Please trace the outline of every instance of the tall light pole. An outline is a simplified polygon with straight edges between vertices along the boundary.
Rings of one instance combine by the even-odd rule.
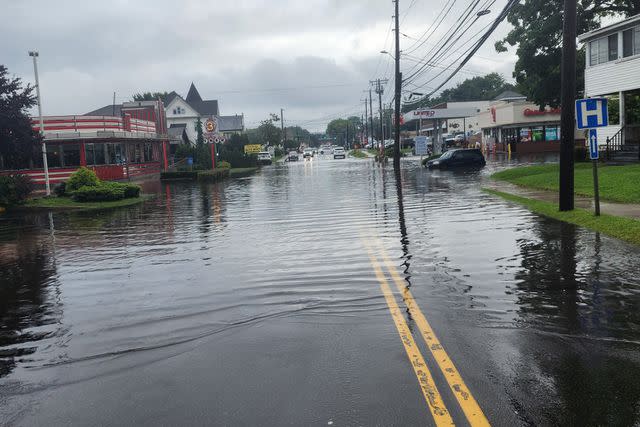
[[[395,0],[395,130],[394,157],[393,164],[395,170],[399,170],[400,164],[400,118],[401,98],[402,76],[400,72],[400,43],[399,20],[399,0]]]
[[[40,89],[38,72],[37,65],[37,58],[40,54],[36,51],[28,51],[29,54],[33,59],[34,70],[36,87],[38,110],[39,115],[40,131],[40,135],[42,139],[42,144],[43,166],[45,178],[45,185],[46,195],[48,196],[51,194],[50,187],[49,173],[48,168],[47,153],[46,144],[44,140],[44,123],[43,119]]]

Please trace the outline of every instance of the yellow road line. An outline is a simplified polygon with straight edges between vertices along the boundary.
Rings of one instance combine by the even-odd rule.
[[[411,292],[406,286],[406,282],[399,274],[396,268],[389,258],[380,241],[378,239],[377,244],[380,250],[383,261],[395,283],[399,292],[403,295],[403,299],[426,343],[447,381],[451,390],[456,398],[471,426],[491,426],[479,405],[464,382],[460,374],[438,339],[426,318],[417,304]]]
[[[384,296],[409,360],[410,361],[420,385],[422,392],[437,426],[447,426],[454,425],[453,421],[437,389],[430,372],[419,349],[416,344],[390,288],[389,284],[381,269],[380,265],[372,253],[369,250],[369,257]]]

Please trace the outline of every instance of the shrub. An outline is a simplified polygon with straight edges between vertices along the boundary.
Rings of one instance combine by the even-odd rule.
[[[83,186],[71,193],[73,200],[80,202],[91,202],[112,201],[135,197],[139,197],[140,191],[140,187],[136,185],[113,182],[101,182],[95,186]]]
[[[66,182],[61,182],[54,187],[54,193],[59,197],[64,197],[66,194]]]
[[[160,176],[160,180],[194,180],[197,178],[198,172],[192,171],[177,171],[173,172],[162,172]]]
[[[229,176],[230,168],[219,168],[211,170],[198,173],[198,181],[217,181]]]
[[[221,160],[217,166],[217,167],[222,169],[231,168],[231,164],[227,161]]]
[[[135,198],[139,197],[141,191],[141,187],[137,185],[133,184],[121,184],[124,185],[124,197],[127,198]]]
[[[29,176],[25,175],[13,175],[9,176],[0,176],[0,205],[9,206],[23,203],[31,193],[34,188],[33,182]]]
[[[81,167],[75,172],[69,178],[66,183],[66,191],[72,192],[82,187],[87,186],[95,186],[99,185],[100,181],[94,171],[89,169],[85,167]]]

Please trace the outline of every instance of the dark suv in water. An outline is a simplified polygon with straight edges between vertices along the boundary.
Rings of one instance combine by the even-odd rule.
[[[425,166],[430,169],[437,168],[441,169],[463,167],[480,167],[485,166],[486,162],[482,153],[479,149],[459,149],[457,150],[451,150],[444,153],[439,158],[428,161]]]

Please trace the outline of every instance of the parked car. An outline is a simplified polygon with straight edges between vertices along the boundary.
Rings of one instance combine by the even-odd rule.
[[[343,147],[337,147],[333,149],[333,155],[334,159],[342,158],[342,159],[346,158],[346,153]]]
[[[257,159],[257,163],[261,165],[268,165],[272,164],[272,157],[270,153],[268,152],[259,152],[258,155]]]
[[[303,158],[310,158],[314,156],[314,150],[309,148],[308,148],[304,150],[303,154]]]
[[[320,153],[321,155],[330,154],[332,153],[332,148],[329,146],[324,146],[320,147]]]
[[[457,150],[451,150],[444,153],[439,158],[428,161],[425,166],[430,169],[438,168],[442,169],[464,167],[480,167],[485,166],[486,162],[482,152],[478,149],[459,149]]]
[[[296,151],[292,151],[288,153],[288,160],[289,162],[294,161],[298,161],[299,159],[298,152]]]

